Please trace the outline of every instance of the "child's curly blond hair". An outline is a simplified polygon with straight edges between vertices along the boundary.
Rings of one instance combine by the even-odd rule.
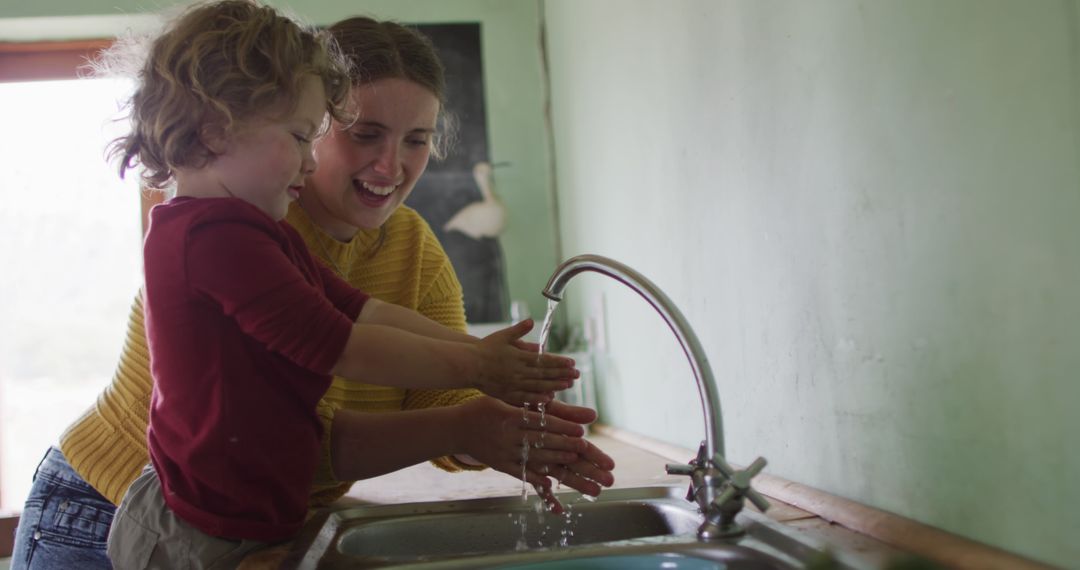
[[[301,83],[309,74],[320,78],[326,94],[326,107],[332,118],[347,124],[352,117],[348,107],[350,83],[350,67],[328,34],[314,31],[253,0],[222,0],[193,4],[172,21],[152,41],[138,71],[136,90],[130,101],[131,132],[110,144],[110,156],[119,159],[120,176],[137,165],[143,166],[142,181],[148,188],[163,189],[170,185],[177,168],[201,168],[215,156],[203,139],[208,127],[228,134],[239,124],[256,117],[283,116],[293,111],[299,98]],[[106,71],[129,57],[133,44],[120,42],[100,57],[97,67]]]

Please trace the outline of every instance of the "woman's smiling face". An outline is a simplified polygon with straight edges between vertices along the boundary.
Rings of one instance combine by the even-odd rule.
[[[432,152],[440,104],[435,94],[409,79],[387,78],[354,87],[352,93],[360,117],[346,130],[335,124],[329,133],[316,143],[315,154],[319,167],[308,179],[299,201],[316,223],[338,239],[346,242],[360,229],[379,228],[406,199],[425,170]]]

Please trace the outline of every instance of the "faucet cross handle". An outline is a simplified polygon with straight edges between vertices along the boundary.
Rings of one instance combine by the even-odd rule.
[[[771,506],[767,499],[751,487],[751,481],[768,463],[763,457],[759,457],[746,468],[737,472],[717,453],[713,458],[713,463],[727,479],[727,484],[723,492],[713,500],[715,504],[720,505],[734,498],[738,495],[746,497],[763,512]]]
[[[695,468],[694,464],[690,463],[686,464],[666,464],[665,467],[667,473],[671,475],[678,475],[687,476],[692,475]]]
[[[708,464],[706,452],[706,442],[702,441],[699,446],[697,456],[685,464],[666,464],[665,469],[668,474],[673,475],[689,476],[692,480],[687,493],[686,500],[690,502],[697,502],[697,494],[703,490],[704,477]],[[702,502],[701,507],[705,508],[706,504]]]
[[[692,459],[686,464],[666,464],[665,468],[668,474],[677,475],[692,475],[695,469],[703,469],[708,467],[708,458],[706,454],[706,444],[703,440],[699,446],[696,457]]]

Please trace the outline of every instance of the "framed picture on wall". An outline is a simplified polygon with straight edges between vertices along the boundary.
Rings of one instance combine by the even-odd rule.
[[[508,319],[508,299],[505,263],[498,238],[504,213],[490,189],[490,155],[488,142],[480,23],[455,23],[451,24],[414,24],[415,28],[431,38],[446,69],[447,109],[457,120],[457,141],[443,160],[431,160],[425,175],[421,177],[405,204],[417,210],[431,226],[447,253],[463,286],[466,316],[469,323],[503,322]]]

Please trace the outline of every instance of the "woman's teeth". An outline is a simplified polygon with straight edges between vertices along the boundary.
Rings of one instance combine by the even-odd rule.
[[[388,195],[393,192],[396,187],[394,185],[382,187],[373,185],[366,182],[362,182],[362,187],[366,190],[380,196],[384,196]]]

